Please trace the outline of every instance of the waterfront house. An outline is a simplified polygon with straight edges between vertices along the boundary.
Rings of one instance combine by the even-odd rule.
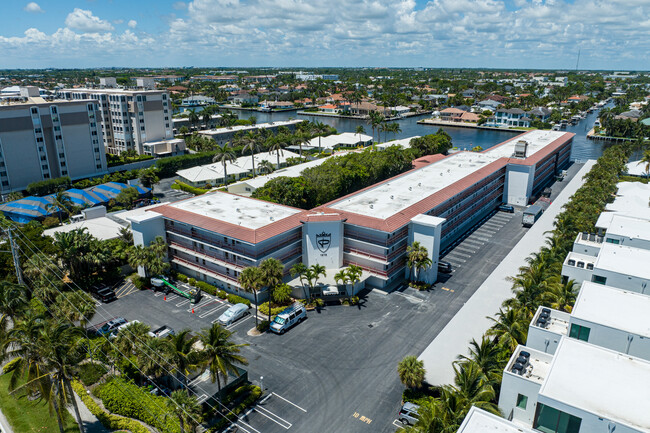
[[[451,108],[447,108],[440,111],[440,119],[446,121],[451,121],[460,122],[462,114],[466,112],[457,108],[449,107]]]
[[[502,105],[502,103],[491,99],[488,99],[481,101],[476,104],[481,110],[489,110],[494,111],[499,108],[498,107]]]
[[[251,95],[247,93],[242,93],[228,98],[229,101],[236,105],[253,104],[257,103],[259,99],[258,98],[257,96]]]
[[[538,119],[543,122],[547,122],[548,121],[553,110],[550,109],[546,107],[536,107],[531,110],[527,113],[529,118],[534,118]]]
[[[526,127],[530,127],[530,118],[527,116],[525,111],[519,108],[513,108],[509,109],[498,109],[495,113],[495,115],[492,119],[492,123],[496,126],[505,126]]]
[[[338,113],[338,109],[336,105],[331,104],[327,104],[319,107],[319,111],[321,111],[325,113],[331,113],[333,114]]]

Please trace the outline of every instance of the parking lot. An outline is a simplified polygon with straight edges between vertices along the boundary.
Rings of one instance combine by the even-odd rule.
[[[397,377],[396,364],[406,355],[419,355],[443,328],[526,232],[521,223],[522,209],[518,208],[514,213],[495,212],[472,230],[442,257],[452,264],[454,270],[428,291],[419,291],[405,286],[389,294],[377,290],[364,293],[358,306],[328,306],[318,311],[308,311],[307,320],[282,335],[270,334],[252,336],[247,333],[255,324],[254,316],[249,315],[229,326],[235,342],[250,344],[241,351],[249,361],[248,371],[251,382],[264,385],[265,393],[263,399],[241,416],[231,430],[251,433],[298,432],[394,432],[399,424],[395,422],[399,410],[403,386]],[[206,294],[199,304],[193,306],[188,299],[173,294],[168,296],[150,291],[132,291],[125,289],[124,295],[114,302],[104,305],[94,321],[99,322],[103,316],[140,320],[154,328],[167,325],[177,330],[188,328],[195,332],[211,325],[231,304]],[[565,182],[554,187],[553,196],[557,194]],[[580,168],[575,166],[569,170],[569,178]]]

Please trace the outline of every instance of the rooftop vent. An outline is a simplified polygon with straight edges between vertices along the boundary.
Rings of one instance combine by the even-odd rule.
[[[240,208],[236,208],[236,212],[241,213],[241,212]]]
[[[391,200],[394,199],[394,195],[391,195],[390,198]]]
[[[529,143],[525,140],[519,140],[515,145],[514,157],[519,158],[526,158],[527,156],[527,149],[529,145]]]
[[[373,204],[370,204],[370,209],[373,209],[374,208]]]
[[[420,186],[422,185],[420,181],[418,184],[418,187],[422,187]]]
[[[412,187],[410,185],[409,187],[409,191],[412,191]]]

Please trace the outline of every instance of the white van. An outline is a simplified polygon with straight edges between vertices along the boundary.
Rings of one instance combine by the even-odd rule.
[[[299,303],[295,303],[295,304],[287,308],[277,315],[270,325],[271,331],[281,335],[294,325],[306,319],[306,311],[304,306]]]

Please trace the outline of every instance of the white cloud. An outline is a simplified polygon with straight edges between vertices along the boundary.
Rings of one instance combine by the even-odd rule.
[[[102,20],[96,16],[94,16],[90,10],[84,10],[76,7],[67,17],[64,24],[70,29],[77,30],[87,33],[96,33],[109,31],[113,30],[113,26],[109,22]]]
[[[187,4],[181,1],[180,1],[173,3],[172,7],[176,10],[182,10],[187,9]]]
[[[44,13],[44,12],[40,6],[35,2],[29,2],[24,8],[25,11],[32,13]]]
[[[129,28],[135,29],[137,26],[137,21],[135,20],[129,20],[127,24]]]

